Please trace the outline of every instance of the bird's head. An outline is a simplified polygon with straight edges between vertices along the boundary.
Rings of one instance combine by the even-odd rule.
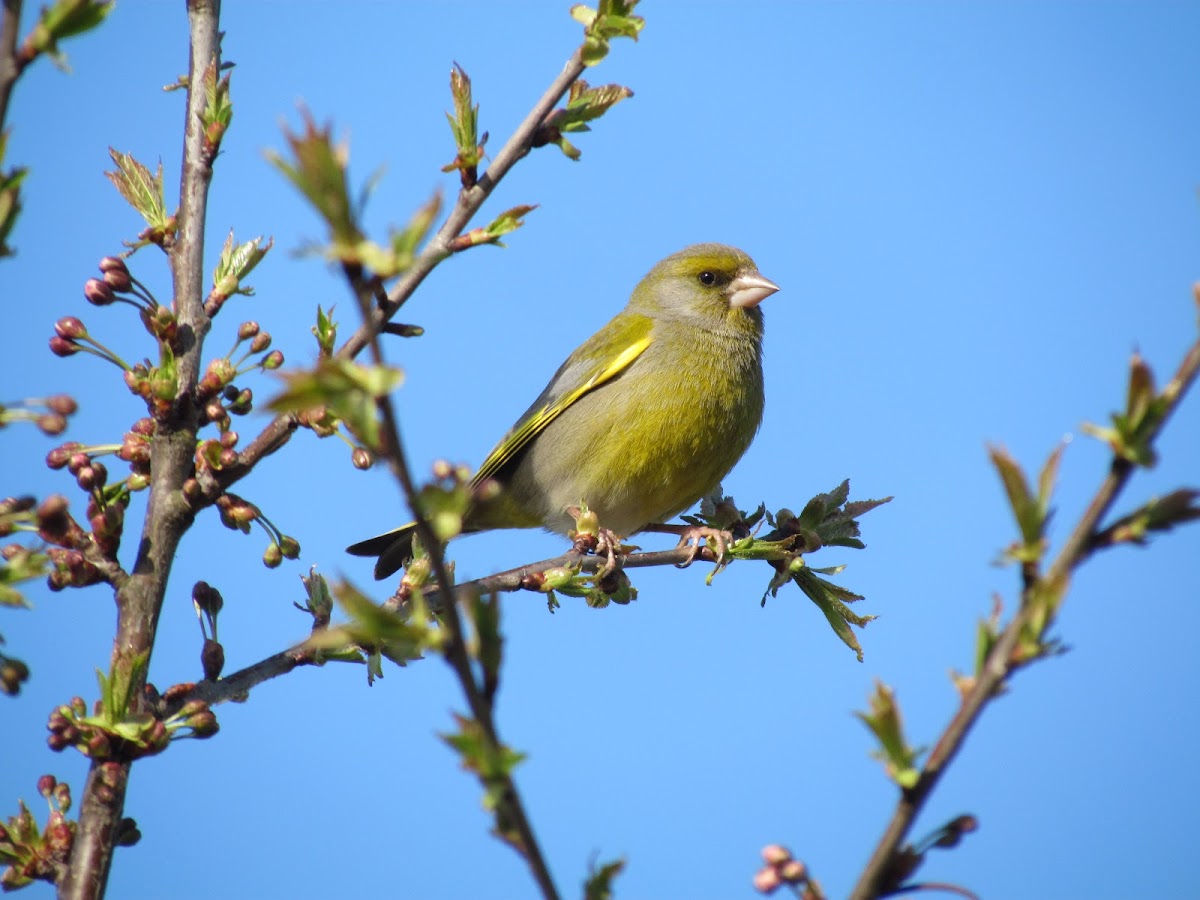
[[[760,333],[762,326],[762,313],[758,306],[762,300],[779,290],[778,286],[760,274],[753,260],[743,251],[722,244],[706,243],[688,247],[663,259],[646,275],[633,292],[629,308],[657,319],[667,318],[687,320],[703,327]]]

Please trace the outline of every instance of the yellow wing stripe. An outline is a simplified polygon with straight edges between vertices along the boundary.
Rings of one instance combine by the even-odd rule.
[[[588,392],[605,383],[620,374],[651,345],[651,337],[647,335],[627,347],[607,366],[575,390],[565,394],[535,414],[530,416],[492,451],[482,464],[472,480],[475,485],[495,475],[520,451],[566,409]]]

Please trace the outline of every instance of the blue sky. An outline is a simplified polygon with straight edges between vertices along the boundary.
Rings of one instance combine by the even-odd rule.
[[[552,617],[532,593],[504,599],[507,658],[497,713],[505,739],[530,757],[517,774],[562,891],[574,895],[591,858],[629,857],[620,897],[748,897],[762,844],[786,843],[837,897],[849,890],[896,800],[856,719],[877,677],[896,689],[913,743],[931,744],[956,706],[947,670],[970,667],[976,622],[999,592],[1011,606],[1017,574],[991,564],[1014,530],[984,446],[1000,441],[1030,469],[1068,439],[1052,539],[1060,542],[1103,476],[1107,454],[1079,429],[1122,403],[1128,355],[1138,348],[1165,381],[1196,334],[1191,286],[1200,276],[1200,82],[1194,76],[1200,6],[1182,3],[646,3],[640,43],[621,42],[589,81],[625,83],[636,93],[580,138],[581,163],[545,148],[519,164],[484,212],[539,203],[505,251],[481,247],[441,266],[399,317],[427,330],[393,349],[408,378],[397,395],[418,472],[440,457],[477,465],[571,349],[607,320],[654,261],[694,241],[718,240],[742,246],[783,289],[765,303],[767,412],[758,440],[724,484],[744,505],[797,506],[849,476],[855,497],[897,497],[864,520],[866,552],[821,551],[813,564],[849,563],[840,581],[867,596],[864,664],[838,643],[810,602],[789,590],[759,609],[768,572],[739,564],[705,588],[703,570],[636,572],[637,603],[596,612],[569,601]],[[462,704],[447,666],[434,659],[388,671],[371,689],[355,666],[299,671],[218,712],[223,730],[212,742],[186,742],[137,767],[127,807],[145,837],[116,858],[110,896],[326,896],[385,890],[423,897],[522,897],[534,890],[521,862],[489,836],[476,785],[437,738]],[[917,827],[918,836],[968,810],[982,825],[959,849],[933,855],[921,876],[964,884],[987,897],[1168,897],[1193,891],[1192,838],[1200,829],[1196,634],[1200,530],[1097,557],[1076,578],[1057,631],[1072,652],[1023,672],[983,719]],[[241,319],[257,319],[296,365],[311,359],[315,306],[336,304],[347,333],[354,304],[322,262],[288,255],[322,234],[317,219],[263,158],[301,102],[350,139],[355,179],[387,166],[366,218],[379,237],[441,186],[451,193],[448,72],[454,60],[469,72],[495,150],[567,59],[579,35],[565,3],[226,3],[225,57],[234,61],[234,122],[218,162],[209,214],[212,262],[226,232],[274,235],[277,248],[251,278],[258,296],[232,300],[214,327],[213,353],[222,353]],[[87,358],[55,359],[45,348],[55,318],[74,313],[127,358],[149,353],[144,332],[118,310],[94,310],[81,295],[97,261],[142,227],[103,176],[110,144],[178,177],[182,95],[159,92],[187,66],[184,4],[127,1],[99,32],[68,44],[72,76],[39,62],[19,84],[10,111],[10,159],[31,166],[14,259],[0,263],[8,348],[1,400],[69,390],[83,405],[68,437],[113,440],[142,412],[111,369]],[[344,556],[343,546],[407,518],[386,473],[353,471],[343,444],[302,434],[238,489],[303,544],[301,560],[268,573],[258,560],[265,542],[228,531],[206,514],[182,544],[150,674],[159,687],[200,677],[190,584],[203,577],[225,593],[221,630],[230,672],[303,638],[307,622],[290,607],[309,564],[369,584],[369,563]],[[35,674],[20,700],[0,702],[0,798],[8,811],[44,771],[81,785],[85,761],[45,750],[44,722],[54,704],[95,695],[94,669],[107,666],[114,609],[101,589],[52,595],[34,586],[35,612],[5,612],[0,631]],[[1161,442],[1162,464],[1136,478],[1121,508],[1200,479],[1200,398],[1190,397]],[[453,548],[460,576],[476,576],[559,553],[562,539],[530,531],[465,538]],[[19,428],[5,432],[0,494],[69,492],[69,481],[40,464],[53,440]],[[171,282],[162,259],[144,250],[133,272],[165,298]]]

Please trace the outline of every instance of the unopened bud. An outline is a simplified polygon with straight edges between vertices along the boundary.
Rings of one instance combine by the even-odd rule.
[[[88,302],[96,306],[108,306],[117,300],[113,287],[104,280],[90,278],[85,283],[84,295]]]
[[[764,847],[761,852],[762,857],[765,862],[770,865],[780,865],[792,859],[792,855],[790,851],[782,846],[776,844],[772,844]]]
[[[753,879],[753,885],[756,890],[763,894],[771,894],[782,885],[782,881],[778,872],[773,866],[768,866],[759,870],[755,875]]]
[[[206,639],[202,648],[201,659],[203,673],[205,680],[215,681],[219,678],[224,665],[225,657],[222,645],[213,639]]]
[[[271,335],[265,331],[254,335],[250,347],[251,353],[257,353],[264,352],[269,348],[272,341]]]
[[[47,398],[46,403],[47,408],[53,412],[63,416],[70,416],[78,411],[78,404],[71,396],[64,394],[57,394]]]
[[[284,357],[282,351],[275,350],[265,356],[262,362],[262,368],[265,370],[274,370],[279,368],[284,362]]]
[[[56,779],[53,775],[47,774],[42,776],[38,779],[37,786],[38,793],[45,798],[49,799],[55,788],[57,783]]]
[[[239,340],[250,340],[259,334],[259,324],[254,321],[247,321],[240,324],[238,330],[238,336]]]
[[[76,340],[82,338],[87,337],[88,332],[82,321],[75,317],[67,316],[58,320],[55,325],[55,332],[57,336],[67,340]]]
[[[787,883],[793,884],[801,882],[807,878],[807,870],[805,864],[798,860],[790,859],[777,867],[780,878]]]
[[[367,470],[373,465],[373,458],[371,452],[363,447],[355,447],[352,453],[352,463],[356,469]]]
[[[279,546],[275,542],[271,542],[264,552],[262,559],[265,566],[269,568],[276,568],[280,566],[283,559],[283,555]]]
[[[61,357],[65,357],[73,355],[79,351],[80,347],[73,342],[57,335],[50,338],[49,343],[49,348],[54,355]]]
[[[37,426],[44,434],[52,436],[60,434],[67,429],[67,423],[65,416],[55,413],[47,413],[38,417],[36,421]]]

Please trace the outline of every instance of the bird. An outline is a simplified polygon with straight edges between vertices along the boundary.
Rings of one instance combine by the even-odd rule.
[[[764,407],[762,352],[764,318],[759,304],[780,287],[760,274],[749,254],[719,243],[700,243],[674,253],[657,263],[635,287],[626,307],[569,355],[537,398],[485,459],[471,481],[473,489],[493,481],[499,490],[477,491],[463,518],[464,534],[492,529],[539,527],[566,535],[573,529],[578,510],[585,507],[595,513],[603,530],[624,538],[650,525],[666,522],[714,490],[747,450],[761,425]],[[376,558],[375,579],[391,576],[411,559],[414,522],[347,547],[348,554]]]

